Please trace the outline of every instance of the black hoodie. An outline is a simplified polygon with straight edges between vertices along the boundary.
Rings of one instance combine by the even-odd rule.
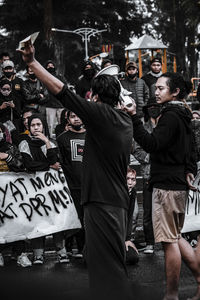
[[[135,139],[145,151],[150,153],[151,167],[151,174],[150,183],[151,187],[170,190],[187,190],[186,174],[190,172],[195,175],[196,169],[193,138],[191,126],[191,120],[192,116],[189,110],[182,105],[184,104],[174,104],[170,102],[163,105],[161,116],[156,127],[150,135],[144,128],[142,123],[135,114],[132,118]]]

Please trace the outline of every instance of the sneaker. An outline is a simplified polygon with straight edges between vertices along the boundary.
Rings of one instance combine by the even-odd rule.
[[[154,245],[147,245],[144,251],[145,254],[153,254],[154,252]]]
[[[0,267],[4,267],[4,259],[2,254],[0,252]]]
[[[65,254],[58,254],[58,257],[59,263],[63,264],[61,263],[69,263],[70,260],[69,259],[67,255]]]
[[[28,254],[22,253],[19,257],[18,255],[17,261],[17,265],[23,267],[28,267],[32,266],[32,264],[27,255]]]
[[[140,252],[141,252],[145,250],[146,248],[146,244],[144,243],[138,243],[134,241],[133,242],[135,245],[139,253]]]
[[[76,252],[78,253],[74,253],[73,256],[75,258],[83,258],[83,254],[80,252]]]
[[[197,245],[197,240],[196,239],[192,239],[190,243],[190,244],[194,249]]]
[[[41,254],[40,256],[34,256],[33,264],[36,265],[42,265],[44,262],[44,258]]]

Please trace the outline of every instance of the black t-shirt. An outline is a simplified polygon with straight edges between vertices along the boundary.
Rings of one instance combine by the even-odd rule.
[[[83,154],[85,141],[85,137],[86,133],[85,132],[79,133],[73,132],[69,130],[70,131],[64,132],[57,138],[57,141],[59,148],[61,156],[61,162],[64,173],[70,189],[80,189],[81,187],[82,165]]]
[[[114,108],[107,104],[90,102],[71,92],[64,86],[63,90],[57,95],[64,106],[78,115],[82,120],[86,128],[86,136],[83,159],[82,198],[82,203],[85,204],[89,202],[99,202],[128,209],[129,205],[129,198],[126,180],[127,168],[129,161],[133,135],[131,119],[128,114],[120,110]]]

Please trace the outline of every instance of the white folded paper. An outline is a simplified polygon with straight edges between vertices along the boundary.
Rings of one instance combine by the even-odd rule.
[[[34,43],[39,33],[40,32],[36,32],[32,34],[21,41],[20,41],[17,49],[15,50],[20,50],[24,48],[25,47],[25,43],[29,41],[31,41],[32,45]]]

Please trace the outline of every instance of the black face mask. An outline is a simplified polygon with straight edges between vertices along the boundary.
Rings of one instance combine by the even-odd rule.
[[[8,78],[9,78],[15,73],[12,71],[7,71],[9,72],[4,72],[4,75]]]
[[[95,73],[94,69],[88,69],[84,70],[84,72],[85,77],[87,77],[89,79],[94,78],[92,77],[96,74]]]
[[[79,131],[81,130],[82,126],[83,125],[72,125],[71,123],[71,126],[74,130]]]
[[[148,108],[148,113],[149,117],[155,119],[160,115],[161,111],[161,107],[151,107],[153,108]]]
[[[137,73],[133,74],[128,74],[128,77],[131,79],[135,78],[137,75]]]
[[[29,74],[29,78],[34,80],[35,78],[36,80],[36,76],[33,72],[32,74]]]
[[[50,66],[47,70],[49,73],[54,74],[55,72],[55,68],[51,67]]]
[[[195,119],[191,120],[192,123],[192,127],[195,131],[195,129],[200,129],[200,119]]]

